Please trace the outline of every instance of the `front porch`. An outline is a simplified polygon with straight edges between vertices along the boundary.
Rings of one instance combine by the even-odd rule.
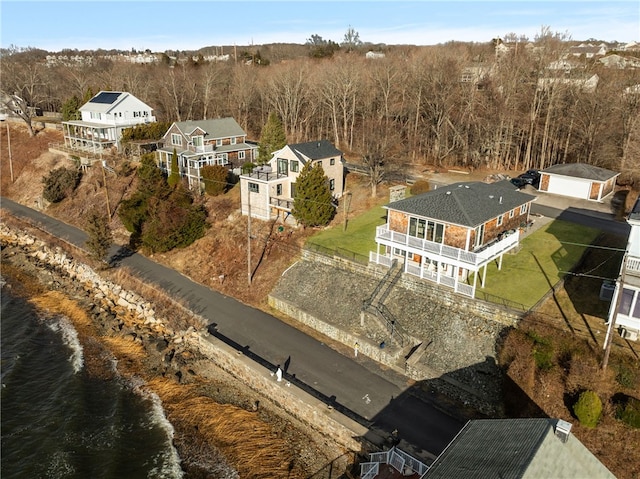
[[[503,254],[517,247],[519,243],[519,231],[515,230],[473,252],[397,232],[389,229],[387,224],[376,228],[376,242],[378,246],[378,252],[370,252],[370,262],[390,266],[394,258],[401,258],[404,262],[404,272],[452,288],[457,292],[466,296],[474,297],[477,283],[477,278],[480,277],[482,287],[486,282],[486,267],[493,260],[498,260],[498,269],[501,268]],[[468,284],[469,273],[473,273],[473,284]],[[385,251],[381,253],[379,247],[384,247]],[[482,276],[477,274],[482,271]]]

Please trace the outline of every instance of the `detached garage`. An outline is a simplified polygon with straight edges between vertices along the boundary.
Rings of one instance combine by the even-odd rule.
[[[614,191],[617,176],[620,174],[600,167],[578,163],[572,164],[558,164],[540,171],[540,181],[538,191],[594,201],[600,201]]]

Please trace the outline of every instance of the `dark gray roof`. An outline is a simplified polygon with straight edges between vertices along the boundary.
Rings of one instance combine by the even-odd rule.
[[[386,208],[419,216],[470,227],[476,227],[487,221],[535,199],[535,196],[524,193],[516,189],[508,180],[493,183],[473,182],[463,182],[441,187],[423,194],[401,200],[388,204]]]
[[[304,164],[309,159],[316,160],[343,155],[341,151],[328,141],[323,139],[323,140],[287,145]]]
[[[555,426],[558,420],[546,418],[525,418],[523,419],[486,419],[469,421],[461,431],[433,463],[423,478],[428,479],[444,478],[489,479],[526,479],[541,478],[568,479],[586,478],[593,479],[606,478],[615,479],[614,475],[571,433],[565,443],[555,435]]]
[[[189,135],[197,128],[199,128],[206,132],[205,138],[211,139],[214,138],[224,138],[247,135],[234,118],[228,117],[226,118],[222,118],[205,120],[176,122],[175,125],[179,128],[182,133]]]
[[[595,166],[581,163],[571,163],[567,164],[557,164],[540,171],[543,173],[548,173],[560,175],[599,181],[606,181],[620,174],[610,170]]]

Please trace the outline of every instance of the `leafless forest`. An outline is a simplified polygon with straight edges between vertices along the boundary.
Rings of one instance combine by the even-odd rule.
[[[257,140],[271,110],[279,113],[290,143],[326,137],[344,151],[348,160],[356,162],[373,155],[390,167],[462,167],[519,170],[542,168],[561,162],[584,162],[623,172],[622,179],[640,181],[640,93],[632,87],[640,83],[640,69],[607,68],[594,58],[576,58],[580,66],[569,71],[548,68],[565,55],[572,43],[561,36],[544,30],[533,42],[521,43],[498,57],[493,42],[468,44],[454,42],[430,47],[396,46],[384,47],[385,58],[365,59],[365,50],[335,53],[331,58],[311,59],[305,52],[305,46],[278,44],[243,49],[243,57],[234,52],[226,62],[198,61],[197,52],[185,62],[166,61],[138,65],[110,60],[91,51],[91,64],[46,66],[46,52],[32,49],[2,50],[2,92],[17,93],[31,106],[57,112],[74,95],[82,99],[88,91],[127,90],[154,108],[158,120],[173,121],[233,116],[251,137]],[[582,80],[597,75],[597,87],[588,89]],[[245,60],[259,55],[263,64]],[[461,81],[465,73],[472,72],[471,81]]]

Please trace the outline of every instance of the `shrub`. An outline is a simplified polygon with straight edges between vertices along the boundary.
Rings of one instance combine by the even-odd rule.
[[[431,189],[429,181],[425,180],[420,180],[418,181],[417,181],[412,185],[410,189],[410,193],[413,195],[417,195],[428,192]]]
[[[602,403],[596,392],[587,390],[581,393],[577,401],[573,407],[573,412],[582,425],[589,428],[595,428],[602,414]]]
[[[616,411],[615,417],[619,420],[632,427],[636,428],[640,428],[640,400],[630,396],[627,396],[625,401],[618,404]]]
[[[80,170],[76,169],[69,169],[63,167],[52,170],[42,181],[44,185],[43,194],[44,199],[52,203],[56,203],[61,201],[74,191],[80,182],[81,176]]]
[[[201,174],[206,194],[212,196],[216,196],[225,192],[228,187],[228,181],[229,171],[225,166],[219,165],[206,165],[201,170]]]
[[[534,344],[532,350],[532,354],[536,365],[539,370],[549,370],[553,368],[554,362],[554,351],[553,346],[550,340],[539,335],[532,331],[528,331],[527,334]]]
[[[256,166],[257,165],[251,162],[246,162],[242,165],[241,170],[242,174],[247,174],[251,173]]]
[[[635,388],[638,383],[639,377],[639,372],[631,365],[625,362],[621,361],[614,366],[617,371],[616,378],[618,384],[626,388],[631,389]]]

